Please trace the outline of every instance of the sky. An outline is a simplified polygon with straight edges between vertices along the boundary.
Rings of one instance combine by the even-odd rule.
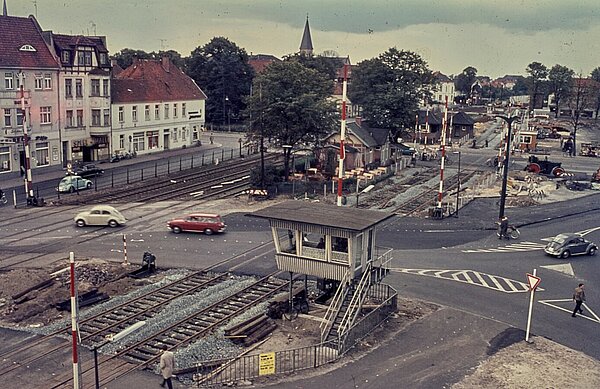
[[[110,54],[126,48],[154,51],[173,49],[186,56],[197,47],[205,45],[215,36],[223,36],[252,54],[270,54],[281,57],[298,51],[305,22],[308,14],[315,54],[333,50],[341,56],[349,56],[353,64],[376,57],[391,47],[417,52],[427,61],[431,69],[449,75],[460,73],[466,66],[474,66],[480,75],[498,77],[508,74],[524,74],[528,64],[536,60],[551,68],[555,64],[564,65],[585,76],[600,65],[600,0],[345,0],[101,0],[6,0],[9,16],[35,15],[43,29],[65,34],[106,35]]]

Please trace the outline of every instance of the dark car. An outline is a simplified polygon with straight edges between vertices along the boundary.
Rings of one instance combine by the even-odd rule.
[[[416,150],[414,148],[403,143],[398,143],[397,146],[398,150],[400,151],[401,155],[406,155],[411,156],[416,153]]]
[[[104,173],[103,169],[99,168],[95,165],[91,164],[87,164],[77,168],[73,171],[73,175],[77,175],[81,177],[92,177],[98,175],[100,175]]]
[[[595,255],[598,249],[597,245],[588,241],[578,234],[559,234],[546,246],[544,250],[546,254],[562,258],[567,258],[572,255],[582,255],[586,254],[591,256]]]

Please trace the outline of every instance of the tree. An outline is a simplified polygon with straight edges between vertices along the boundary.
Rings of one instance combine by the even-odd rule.
[[[512,90],[513,95],[518,96],[527,94],[529,89],[528,86],[527,82],[525,78],[518,78],[515,83]]]
[[[316,56],[301,54],[294,54],[288,56],[284,58],[284,61],[296,61],[308,68],[316,70],[325,75],[332,81],[336,76],[338,69],[342,67],[344,63],[342,59],[338,57]]]
[[[557,64],[552,67],[548,73],[548,78],[550,90],[554,95],[556,107],[555,118],[558,118],[560,110],[560,102],[569,95],[573,80],[574,71],[562,65]]]
[[[531,97],[530,104],[530,110],[537,108],[541,108],[543,104],[543,93],[542,86],[548,75],[548,70],[546,66],[538,62],[532,62],[527,66],[526,70],[529,75],[527,78],[528,82],[529,89],[529,93]]]
[[[111,57],[116,60],[119,66],[124,69],[130,66],[133,62],[134,58],[143,59],[149,59],[153,58],[152,54],[141,50],[131,49],[129,48],[125,48],[120,51]]]
[[[476,82],[477,78],[477,74],[478,70],[471,66],[464,68],[461,74],[457,75],[455,79],[455,88],[465,96],[470,97],[472,85]]]
[[[245,99],[250,93],[254,72],[248,61],[248,56],[246,51],[224,37],[215,37],[207,44],[192,51],[187,63],[187,72],[203,90],[208,96],[206,103],[206,114],[208,121],[224,125],[230,122],[231,118],[237,118],[245,108]]]
[[[600,85],[600,67],[598,67],[593,70],[591,74],[591,78],[598,84],[596,85]],[[600,87],[598,91],[597,89],[597,96],[595,108],[595,119],[598,119],[598,115],[600,110]]]
[[[578,77],[573,79],[572,90],[568,104],[571,111],[571,117],[573,144],[573,155],[576,156],[576,139],[577,131],[581,123],[581,114],[593,104],[595,104],[597,99],[597,94],[598,84],[593,79],[587,78],[583,78],[580,73]]]
[[[422,98],[430,96],[430,88],[434,83],[433,75],[426,63],[418,54],[408,51],[392,48],[375,58],[363,61],[353,68],[351,83],[349,87],[349,96],[353,103],[361,105],[364,118],[373,126],[395,130],[396,135],[406,128],[411,128],[414,122],[414,116],[419,102]]]
[[[248,134],[248,138],[255,141],[265,138],[270,139],[273,144],[283,149],[284,157],[285,180],[288,180],[290,159],[293,149],[305,144],[318,145],[324,135],[336,130],[338,117],[335,103],[330,100],[331,90],[331,81],[325,76],[316,70],[307,68],[297,61],[273,62],[260,74],[253,80],[253,93],[247,100],[247,109],[245,113],[249,118],[250,126]]]

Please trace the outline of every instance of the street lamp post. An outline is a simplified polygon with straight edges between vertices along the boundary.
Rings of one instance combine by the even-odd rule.
[[[504,165],[502,185],[500,202],[499,217],[500,221],[504,216],[506,197],[509,162],[510,150],[511,138],[512,122],[519,120],[519,116],[505,117],[507,116],[498,115],[497,117],[502,119],[506,122],[508,127],[505,142],[505,153],[503,165]]]
[[[457,185],[456,204],[455,217],[458,217],[459,207],[459,202],[461,186],[461,181],[460,177],[461,169],[461,151],[458,151],[453,153],[458,154],[458,162],[457,181]]]

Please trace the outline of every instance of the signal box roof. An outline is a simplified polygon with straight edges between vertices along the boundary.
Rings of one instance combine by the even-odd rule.
[[[274,220],[302,223],[323,226],[345,230],[362,231],[380,223],[393,216],[393,214],[379,211],[357,209],[346,206],[342,207],[319,203],[311,203],[300,201],[288,201],[248,214],[249,216]]]

